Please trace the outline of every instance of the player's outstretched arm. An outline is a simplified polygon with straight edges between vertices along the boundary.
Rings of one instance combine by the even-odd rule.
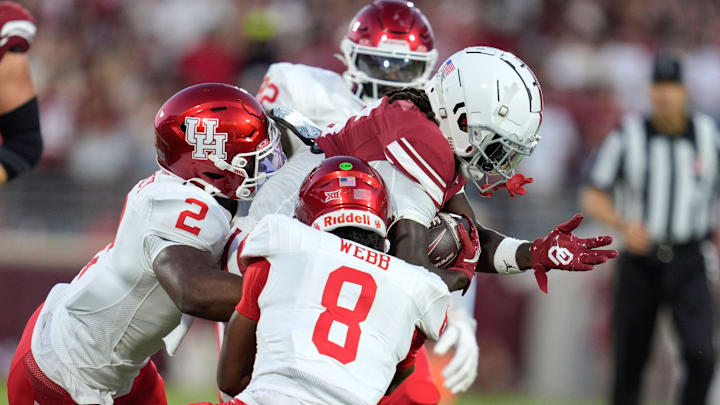
[[[572,233],[577,228],[584,218],[583,214],[576,214],[572,219],[556,227],[547,235],[532,242],[510,238],[490,229],[478,226],[479,239],[482,247],[482,253],[478,263],[477,271],[485,272],[512,273],[533,269],[539,286],[542,291],[547,293],[547,277],[545,273],[552,269],[571,271],[586,271],[593,270],[595,265],[603,263],[609,259],[618,256],[618,251],[611,249],[598,249],[609,245],[612,241],[612,237],[603,235],[589,238],[580,238]],[[450,212],[468,215],[472,210],[465,196],[457,195],[446,204],[445,209]]]
[[[226,328],[217,369],[217,380],[219,389],[227,395],[235,396],[244,390],[251,380],[256,351],[256,334],[257,322],[235,311],[232,316]]]
[[[459,271],[454,271],[441,269],[433,265],[428,257],[427,250],[429,235],[429,230],[424,226],[418,222],[406,219],[400,219],[391,228],[388,236],[391,243],[390,254],[412,264],[418,265],[424,267],[429,271],[438,275],[445,283],[451,292],[465,289],[469,285],[470,279],[466,275]]]
[[[174,245],[163,249],[154,260],[153,269],[161,285],[182,312],[191,315],[206,319],[225,322],[229,320],[242,295],[242,277],[222,271],[215,262],[210,252],[183,245]]]

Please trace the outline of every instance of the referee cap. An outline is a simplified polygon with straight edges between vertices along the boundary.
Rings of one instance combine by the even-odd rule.
[[[653,83],[666,82],[682,83],[682,65],[678,56],[669,52],[664,52],[659,54],[655,59],[653,67],[653,74],[652,79]]]

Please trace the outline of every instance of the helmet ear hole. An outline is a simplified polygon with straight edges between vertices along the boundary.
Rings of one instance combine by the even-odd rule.
[[[458,118],[457,123],[460,130],[466,133],[468,132],[467,119],[467,114],[463,112]]]

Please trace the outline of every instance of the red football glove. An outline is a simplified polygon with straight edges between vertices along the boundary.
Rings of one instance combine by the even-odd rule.
[[[527,191],[524,189],[524,185],[528,184],[533,182],[534,178],[526,178],[523,174],[517,173],[505,182],[491,188],[490,184],[483,185],[483,191],[480,196],[491,197],[494,192],[499,190],[503,188],[506,188],[511,198],[515,195],[525,195]]]
[[[572,219],[558,226],[547,236],[537,239],[531,244],[530,251],[532,258],[532,265],[539,288],[547,294],[548,289],[546,272],[551,269],[557,269],[571,271],[586,271],[593,270],[594,266],[605,262],[610,258],[617,257],[618,253],[616,250],[605,250],[596,248],[609,245],[612,241],[612,236],[597,236],[593,238],[580,238],[571,233],[577,228],[584,218],[583,214],[576,214]]]
[[[474,276],[481,251],[478,233],[476,226],[473,220],[465,215],[461,215],[470,223],[470,231],[466,230],[462,224],[458,223],[457,229],[462,248],[453,264],[449,269],[455,271],[460,271],[468,277],[468,284],[463,291],[464,295]]]
[[[25,52],[29,49],[36,30],[35,20],[29,12],[21,6],[13,2],[4,1],[0,3],[0,59],[8,51],[21,52]]]

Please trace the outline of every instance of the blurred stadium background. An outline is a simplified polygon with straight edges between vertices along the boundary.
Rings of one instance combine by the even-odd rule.
[[[125,193],[136,181],[155,170],[152,119],[164,99],[188,84],[206,81],[234,83],[255,93],[269,64],[278,60],[305,63],[341,72],[344,66],[333,56],[352,16],[366,2],[331,0],[20,0],[38,19],[39,32],[30,54],[36,86],[40,96],[45,151],[40,169],[0,190],[0,379],[4,379],[25,321],[54,283],[68,280],[112,238]],[[667,47],[681,50],[686,58],[686,79],[694,107],[720,119],[720,6],[713,0],[417,0],[416,5],[428,16],[435,33],[441,61],[459,48],[472,45],[490,45],[513,51],[533,68],[543,86],[545,101],[542,139],[533,156],[524,162],[524,173],[535,178],[526,197],[482,199],[472,194],[476,210],[485,224],[515,236],[533,239],[578,211],[577,192],[596,147],[624,111],[646,110],[650,65],[655,50]],[[596,404],[604,397],[609,385],[610,327],[610,296],[613,271],[612,263],[589,274],[552,273],[549,297],[538,292],[532,275],[477,277],[478,294],[477,309],[480,364],[477,382],[462,403],[511,404]],[[213,328],[207,323],[196,326],[174,359],[158,356],[176,404],[191,399],[213,400],[215,354]],[[664,331],[656,340],[646,390],[653,402],[666,403],[681,373],[671,343],[675,337]],[[711,403],[720,403],[720,382],[716,382]],[[588,221],[579,232],[588,233],[597,226]],[[2,384],[0,402],[7,398]]]

